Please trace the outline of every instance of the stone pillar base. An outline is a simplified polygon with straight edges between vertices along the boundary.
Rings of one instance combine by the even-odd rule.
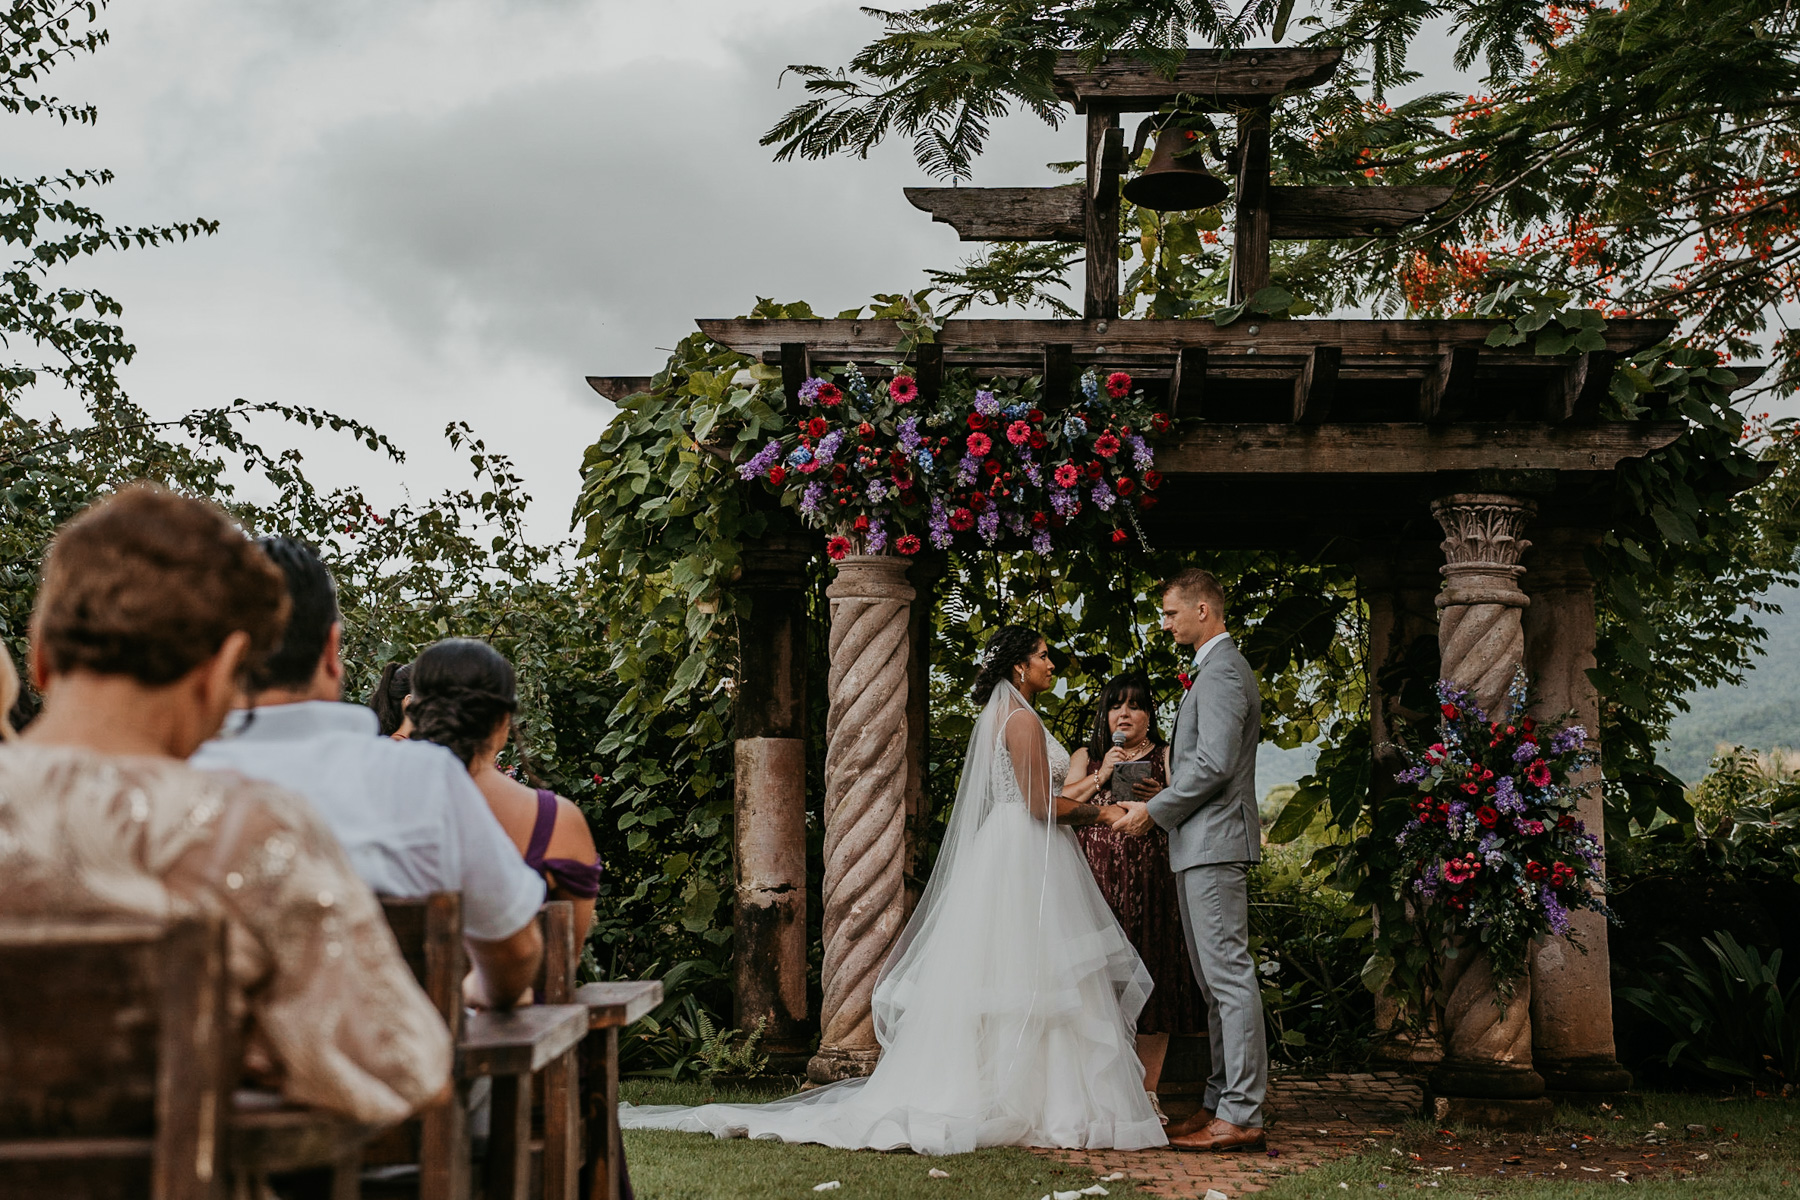
[[[1534,1056],[1534,1065],[1543,1077],[1547,1089],[1554,1093],[1579,1094],[1583,1095],[1598,1094],[1600,1099],[1629,1092],[1633,1082],[1632,1074],[1610,1055],[1578,1059],[1553,1059]]]
[[[1428,1092],[1440,1095],[1485,1100],[1530,1099],[1543,1096],[1546,1090],[1544,1077],[1530,1067],[1515,1066],[1496,1061],[1446,1059],[1428,1074]]]
[[[1387,1033],[1380,1038],[1371,1054],[1375,1061],[1403,1069],[1437,1065],[1444,1059],[1443,1047],[1434,1036],[1402,1030]]]
[[[1500,1130],[1527,1131],[1543,1127],[1551,1121],[1554,1113],[1554,1103],[1547,1097],[1519,1099],[1495,1099],[1445,1096],[1428,1090],[1422,1115],[1440,1125],[1457,1124]]]
[[[880,1048],[856,1049],[829,1047],[812,1056],[806,1067],[807,1081],[814,1085],[823,1085],[851,1078],[864,1077],[872,1073],[880,1057]]]

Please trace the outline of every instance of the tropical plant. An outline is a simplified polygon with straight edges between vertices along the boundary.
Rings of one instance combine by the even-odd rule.
[[[1800,974],[1782,972],[1782,951],[1774,948],[1765,959],[1756,947],[1742,946],[1729,932],[1719,931],[1703,941],[1713,961],[1698,962],[1674,944],[1663,943],[1669,959],[1640,986],[1621,989],[1617,994],[1661,1024],[1674,1039],[1665,1062],[1716,1082],[1771,1084],[1787,1092],[1800,1083]]]

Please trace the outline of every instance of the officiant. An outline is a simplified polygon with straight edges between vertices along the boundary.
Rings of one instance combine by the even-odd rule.
[[[1171,1035],[1201,1034],[1203,1008],[1185,943],[1175,876],[1169,867],[1168,834],[1156,826],[1145,836],[1129,836],[1100,824],[1076,830],[1098,887],[1154,980],[1154,989],[1138,1021],[1137,1051],[1145,1070],[1145,1087],[1166,1125],[1156,1094]],[[1170,747],[1161,739],[1150,682],[1144,673],[1130,670],[1111,679],[1100,692],[1089,742],[1073,752],[1063,794],[1072,800],[1102,804],[1127,797],[1147,801],[1168,785]]]

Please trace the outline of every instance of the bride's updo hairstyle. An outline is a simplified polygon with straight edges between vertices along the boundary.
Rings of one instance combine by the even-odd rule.
[[[516,675],[510,661],[483,641],[459,638],[440,641],[425,649],[412,664],[410,713],[414,728],[412,739],[437,743],[451,750],[467,765],[471,765],[477,752],[488,742],[502,718],[510,716],[518,710]]]
[[[983,656],[981,669],[974,684],[972,695],[976,704],[985,704],[998,682],[1010,678],[1014,668],[1030,659],[1044,639],[1034,628],[1021,625],[1008,625],[1000,628],[988,642]]]

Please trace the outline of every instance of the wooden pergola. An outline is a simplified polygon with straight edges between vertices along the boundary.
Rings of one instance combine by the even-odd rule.
[[[1278,550],[1351,564],[1370,619],[1373,740],[1386,744],[1395,701],[1379,692],[1385,668],[1435,652],[1440,675],[1468,686],[1491,707],[1520,667],[1530,674],[1544,714],[1574,713],[1591,732],[1599,729],[1599,698],[1586,673],[1594,664],[1594,596],[1584,557],[1615,521],[1613,471],[1674,442],[1683,424],[1601,419],[1615,363],[1668,337],[1672,321],[1608,321],[1603,348],[1562,356],[1487,344],[1498,322],[1471,320],[1132,320],[1118,317],[1119,180],[1127,170],[1119,115],[1183,104],[1233,115],[1236,124],[1233,300],[1267,286],[1271,238],[1386,236],[1445,202],[1447,188],[1280,187],[1269,180],[1269,105],[1279,96],[1329,79],[1339,52],[1250,48],[1230,55],[1193,50],[1173,80],[1134,59],[1112,59],[1087,72],[1069,55],[1057,73],[1059,94],[1087,119],[1089,186],[1035,189],[908,189],[908,199],[970,240],[1084,240],[1087,250],[1085,320],[950,320],[907,364],[929,404],[950,369],[990,376],[1041,376],[1045,396],[1069,395],[1084,369],[1126,370],[1181,422],[1179,435],[1157,445],[1162,503],[1144,517],[1145,534],[1161,548]],[[923,815],[931,563],[887,555],[847,559],[832,586],[822,1038],[808,1071],[818,1083],[870,1070],[878,1055],[868,1006],[875,975],[906,914],[911,824]],[[808,1045],[805,920],[805,569],[815,541],[784,535],[746,555],[737,722],[737,1024],[767,1020],[767,1046],[793,1061]],[[1614,1055],[1605,923],[1577,915],[1586,956],[1549,942],[1509,1014],[1473,1000],[1446,1040],[1439,1115],[1536,1117],[1548,1110],[1544,1090],[1602,1095],[1630,1086]],[[900,332],[890,320],[707,320],[698,326],[717,343],[779,370],[791,405],[802,381],[830,367],[895,358]],[[644,378],[591,377],[595,389],[615,399],[644,388]],[[1601,793],[1595,769],[1581,816],[1600,828]],[[1451,986],[1485,998],[1493,981],[1466,973]]]

